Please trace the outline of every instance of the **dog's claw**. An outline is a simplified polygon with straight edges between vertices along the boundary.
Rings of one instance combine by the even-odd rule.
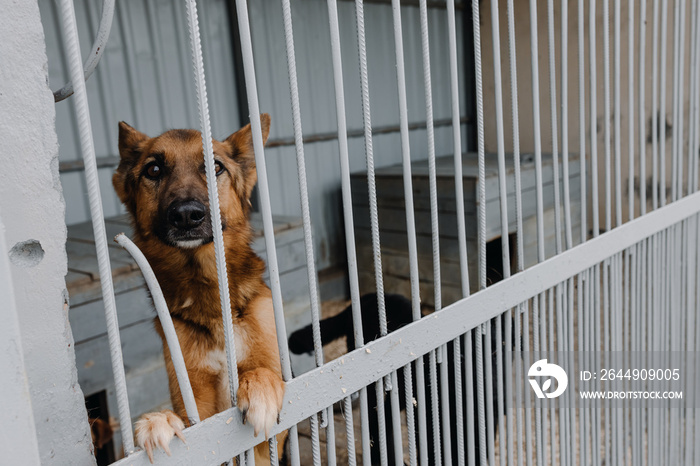
[[[154,463],[153,456],[153,448],[150,442],[147,442],[144,446],[144,447],[149,458],[150,463],[152,464]]]
[[[165,452],[168,456],[172,456],[167,442],[162,438],[160,438],[159,443],[160,446]]]
[[[181,429],[174,429],[174,432],[177,437],[184,443],[187,444],[183,433]]]
[[[247,422],[247,417],[248,411],[247,409],[242,411],[242,423],[245,425]]]

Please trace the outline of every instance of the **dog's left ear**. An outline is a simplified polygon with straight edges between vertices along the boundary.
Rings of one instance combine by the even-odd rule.
[[[133,212],[135,208],[134,201],[131,191],[131,186],[132,182],[129,175],[130,171],[137,162],[141,154],[143,144],[149,139],[148,136],[135,129],[123,121],[119,123],[119,145],[120,161],[118,167],[113,176],[113,185],[121,201]]]
[[[243,196],[248,199],[257,180],[251,125],[248,124],[227,138],[224,142],[230,145],[232,157],[242,168],[244,180],[244,191]],[[260,118],[262,130],[263,144],[265,144],[269,134],[271,118],[269,114],[260,114]]]

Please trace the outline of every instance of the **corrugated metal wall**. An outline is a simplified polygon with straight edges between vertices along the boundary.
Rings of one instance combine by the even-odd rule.
[[[115,20],[104,57],[88,84],[97,157],[117,156],[117,121],[124,120],[152,136],[172,127],[198,127],[187,43],[184,3],[173,0],[118,0]],[[294,146],[282,144],[293,137],[281,4],[273,0],[257,0],[249,3],[261,108],[273,118],[270,142],[283,143],[266,151],[273,209],[276,214],[300,215]],[[337,132],[336,125],[327,9],[324,0],[303,0],[292,4],[304,136]],[[240,127],[233,53],[227,0],[206,0],[199,3],[210,108],[214,136],[221,139]],[[344,263],[338,146],[334,139],[305,145],[312,217],[319,270]],[[365,7],[373,127],[398,126],[399,120],[390,4],[369,2]],[[425,122],[425,110],[418,7],[406,5],[402,11],[406,60],[409,122]],[[351,131],[362,127],[354,3],[340,0],[339,7],[348,125]],[[446,10],[438,6],[429,11],[434,112],[435,120],[450,119]],[[47,40],[51,88],[56,89],[66,81],[67,73],[59,44],[56,4],[53,0],[39,2]],[[61,177],[67,204],[66,220],[69,225],[89,219],[82,171],[62,172]],[[75,114],[65,102],[56,105],[61,165],[79,159]],[[87,54],[99,22],[102,3],[98,0],[75,0],[83,52]],[[374,136],[375,158],[377,168],[401,162],[399,132],[388,132]],[[123,211],[111,187],[111,166],[100,169],[105,214],[110,217]],[[365,170],[363,137],[349,138],[351,170]],[[424,128],[411,131],[412,159],[427,159],[427,140]],[[436,131],[436,154],[445,155],[452,151],[451,126],[437,126]],[[462,30],[458,30],[460,65],[464,67]],[[465,94],[461,94],[462,116],[466,115]]]

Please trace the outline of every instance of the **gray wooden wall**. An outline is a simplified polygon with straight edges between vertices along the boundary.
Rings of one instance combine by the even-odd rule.
[[[193,91],[184,2],[172,0],[119,0],[106,53],[88,85],[97,157],[117,156],[117,121],[124,120],[152,136],[172,127],[198,127],[197,107]],[[335,104],[326,1],[320,0],[296,0],[292,4],[304,136],[336,131]],[[249,2],[261,110],[271,114],[273,120],[270,141],[291,139],[293,135],[281,5],[277,0],[257,0]],[[205,0],[198,2],[214,136],[221,139],[240,127],[233,54],[227,0]],[[340,192],[340,175],[337,140],[329,140],[305,145],[310,200],[318,269],[341,265],[345,262]],[[373,127],[395,126],[399,125],[391,5],[379,3],[366,3],[365,10]],[[354,2],[338,2],[347,113],[349,130],[362,129],[362,120]],[[425,108],[419,14],[417,6],[402,6],[409,122],[425,122]],[[434,116],[437,121],[451,117],[446,9],[439,7],[429,10]],[[300,210],[294,146],[282,145],[266,150],[273,210],[278,215],[300,215]],[[48,46],[50,83],[54,90],[64,83],[67,73],[60,44],[55,0],[41,0],[40,7]],[[69,101],[56,104],[61,167],[80,159],[74,112]],[[83,172],[74,171],[61,173],[66,203],[66,220],[69,225],[89,219]],[[101,15],[101,0],[75,0],[83,52],[88,53]],[[400,135],[395,132],[374,137],[376,166],[393,165],[401,160]],[[104,209],[107,216],[124,212],[111,188],[111,167],[100,168]],[[413,160],[427,159],[427,139],[425,129],[411,130],[411,156]],[[350,137],[351,170],[365,170],[364,138]],[[451,126],[436,127],[436,149],[438,156],[452,152]],[[464,68],[460,9],[458,16],[458,51],[460,71]],[[460,95],[462,117],[466,115],[465,94]],[[464,75],[460,73],[461,89],[464,89]]]

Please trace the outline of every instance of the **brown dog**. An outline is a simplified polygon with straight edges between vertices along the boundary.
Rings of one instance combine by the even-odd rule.
[[[171,313],[191,382],[200,418],[205,419],[230,407],[227,363],[207,188],[201,133],[194,130],[170,130],[152,139],[121,121],[119,125],[120,164],[113,178],[114,188],[132,216],[135,242],[147,257],[157,277]],[[270,290],[263,281],[264,262],[251,250],[252,231],[249,224],[250,194],[257,180],[250,124],[221,142],[213,140],[217,182],[222,220],[239,377],[238,406],[257,434],[262,431],[267,435],[275,423],[283,402],[285,386],[282,379]],[[152,463],[154,449],[160,446],[169,454],[168,444],[175,434],[184,441],[182,433],[187,417],[167,345],[160,324],[156,318],[156,328],[162,339],[174,411],[145,414],[136,424],[136,443],[146,450]],[[264,442],[255,448],[256,464],[269,464],[268,444]],[[261,120],[264,141],[269,133],[270,117],[263,113]],[[278,444],[281,451],[286,433],[278,434]]]

